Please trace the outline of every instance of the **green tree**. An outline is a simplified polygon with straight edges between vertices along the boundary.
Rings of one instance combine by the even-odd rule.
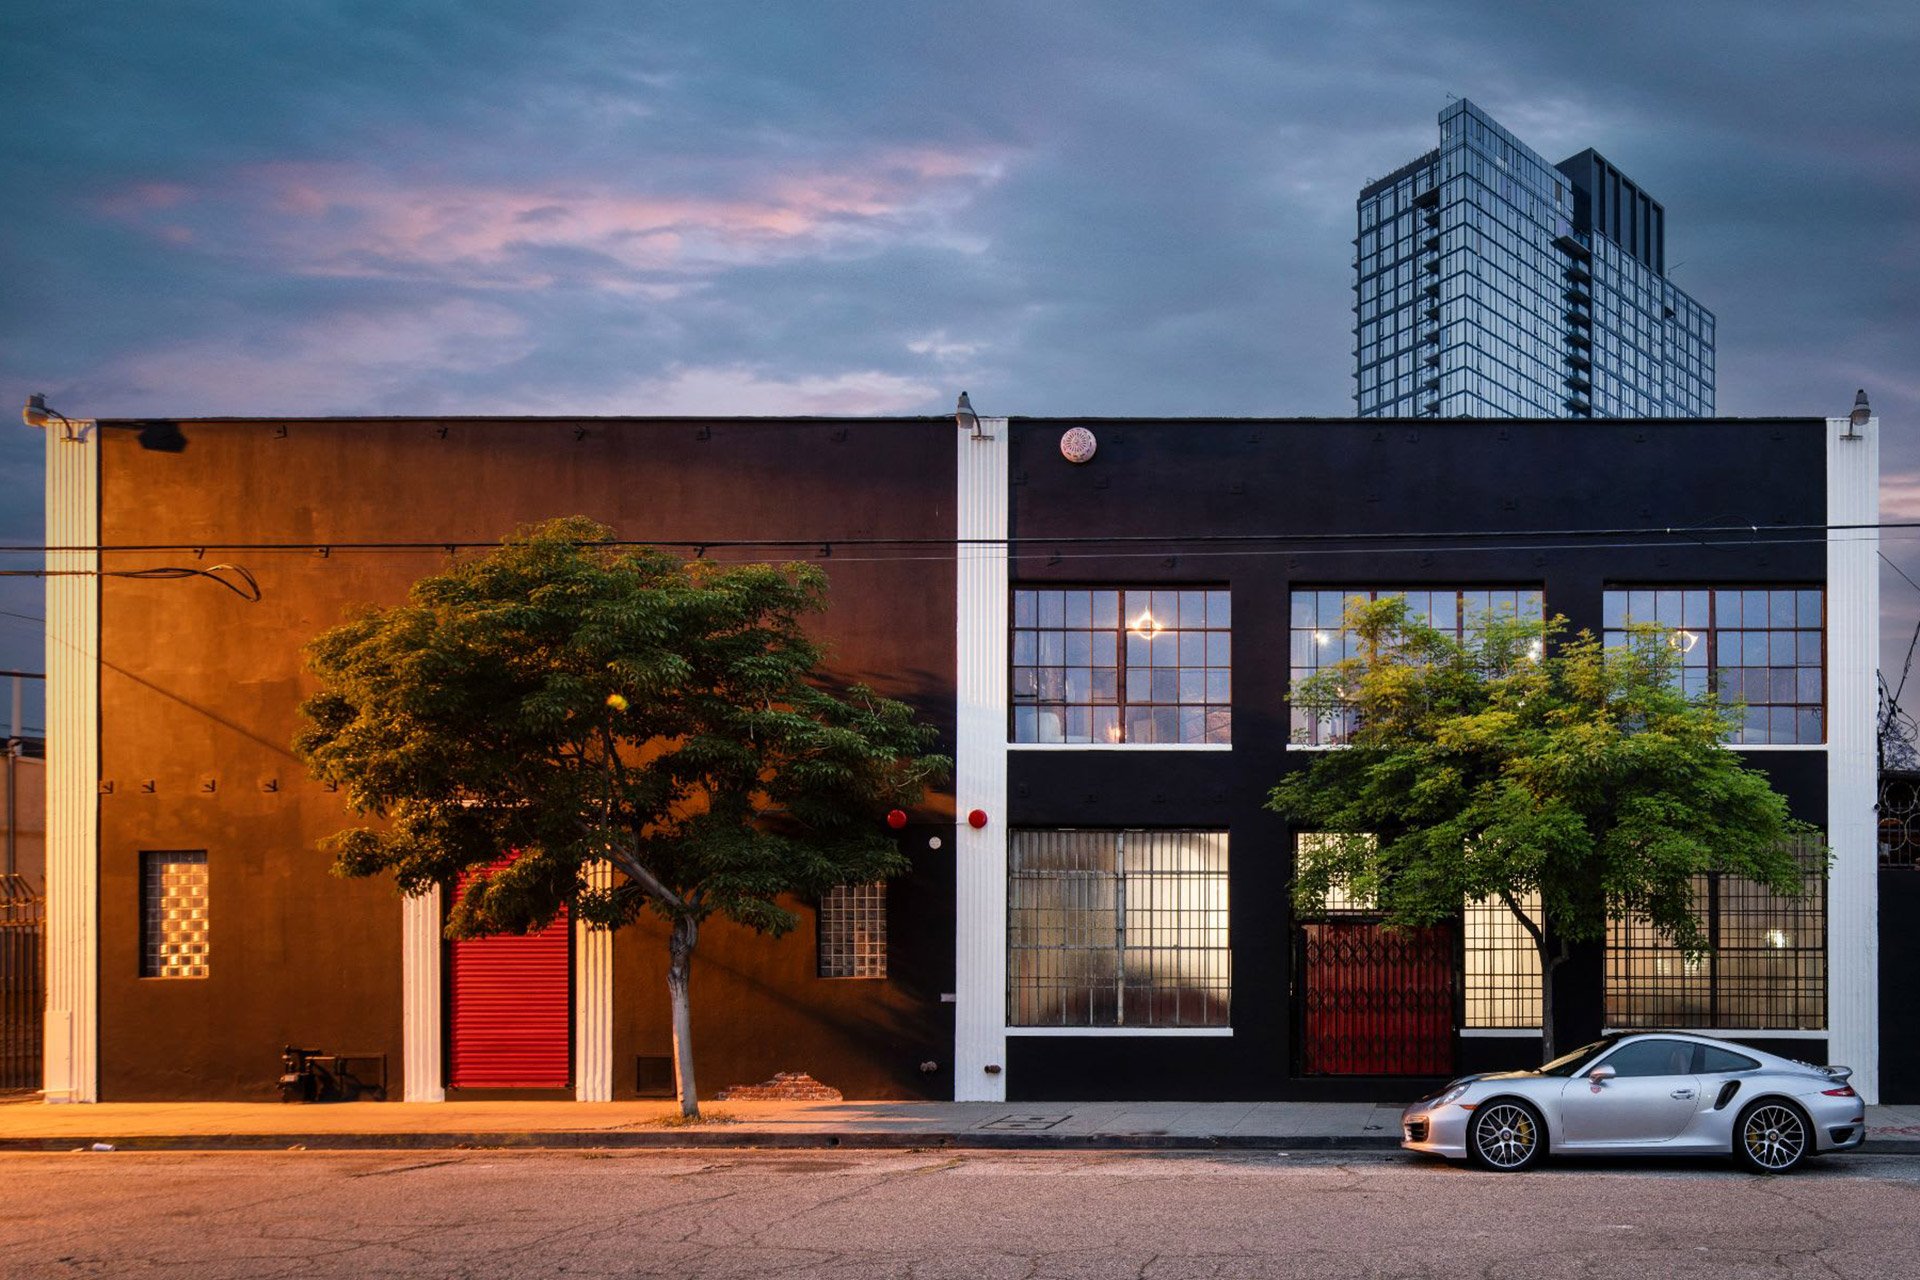
[[[1356,641],[1353,655],[1296,685],[1294,701],[1322,717],[1352,717],[1349,745],[1316,756],[1273,788],[1268,804],[1299,829],[1328,834],[1296,867],[1292,897],[1298,910],[1318,911],[1335,885],[1372,898],[1390,927],[1415,927],[1455,919],[1468,899],[1499,901],[1517,918],[1540,954],[1545,1052],[1554,1057],[1554,974],[1573,944],[1602,941],[1608,920],[1641,916],[1688,956],[1703,954],[1708,942],[1693,894],[1694,877],[1708,870],[1742,876],[1783,894],[1799,894],[1804,870],[1794,848],[1819,848],[1816,829],[1790,817],[1784,798],[1721,743],[1739,721],[1739,708],[1681,692],[1678,633],[1637,625],[1627,644],[1607,649],[1588,631],[1567,637],[1565,620],[1486,619],[1466,643],[1412,616],[1403,597],[1351,605],[1345,624]]]
[[[494,552],[417,581],[404,604],[371,611],[314,639],[306,652],[321,689],[301,706],[307,722],[294,745],[316,777],[340,785],[351,810],[373,820],[329,838],[338,875],[392,873],[410,894],[478,872],[448,914],[449,938],[543,928],[565,907],[592,927],[614,929],[651,912],[667,922],[676,1085],[683,1115],[697,1116],[689,998],[690,965],[702,923],[716,915],[775,936],[797,923],[779,898],[897,875],[908,866],[880,822],[887,806],[917,802],[948,767],[909,708],[860,686],[831,690],[817,676],[823,650],[803,633],[802,618],[826,607],[826,578],[814,567],[684,563],[657,550],[610,547],[611,531],[582,517],[522,529]],[[591,871],[604,862],[616,871],[611,888],[596,887]]]

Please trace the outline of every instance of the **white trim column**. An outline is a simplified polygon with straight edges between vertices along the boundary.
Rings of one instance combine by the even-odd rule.
[[[1827,938],[1829,1061],[1854,1067],[1853,1085],[1869,1104],[1879,1101],[1879,1012],[1876,704],[1879,634],[1879,430],[1877,418],[1853,429],[1846,418],[1827,419],[1827,524],[1869,527],[1827,531],[1827,635],[1828,841],[1834,856],[1829,874]]]
[[[98,1101],[99,683],[99,455],[98,430],[46,427],[46,543],[60,549],[46,554],[46,861],[47,889],[43,1090],[47,1103]]]
[[[442,891],[438,886],[402,900],[403,1100],[410,1102],[441,1102],[445,1100],[445,1075],[443,1061],[443,924]]]
[[[612,1000],[613,936],[610,930],[589,928],[584,921],[574,921],[574,1029],[573,1066],[577,1102],[603,1102],[612,1100]],[[601,861],[587,870],[588,887],[602,891],[612,889],[612,867]]]
[[[956,955],[954,1096],[956,1101],[1002,1101],[1006,1095],[1006,991],[1008,578],[1008,426],[1006,418],[980,418],[978,436],[961,431],[957,445],[956,652]],[[979,830],[968,825],[967,814],[975,808],[985,812],[989,821]]]

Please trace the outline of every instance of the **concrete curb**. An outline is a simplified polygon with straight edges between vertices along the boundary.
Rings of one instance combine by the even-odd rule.
[[[1396,1150],[1400,1140],[1387,1136],[1328,1136],[980,1133],[976,1132],[795,1132],[688,1130],[633,1132],[585,1131],[162,1135],[0,1138],[0,1151],[67,1152],[90,1150],[95,1144],[106,1144],[116,1151],[212,1151],[505,1149],[544,1150],[792,1149],[1115,1150],[1166,1151],[1247,1150]]]
[[[1395,1151],[1400,1139],[1385,1135],[1276,1135],[1066,1134],[952,1132],[796,1132],[685,1130],[629,1132],[587,1131],[156,1135],[117,1137],[0,1137],[0,1152],[89,1152],[99,1143],[122,1152],[204,1151],[543,1150],[685,1150],[689,1149],[862,1150],[946,1149],[950,1150],[1029,1151]],[[1920,1156],[1920,1138],[1869,1138],[1854,1153]]]

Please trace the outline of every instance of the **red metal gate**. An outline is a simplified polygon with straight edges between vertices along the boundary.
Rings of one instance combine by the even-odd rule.
[[[453,942],[451,949],[451,1021],[449,1086],[456,1088],[566,1088],[570,1085],[571,933],[565,912],[547,928],[528,935],[504,935]]]
[[[1301,1072],[1307,1075],[1449,1075],[1454,1058],[1456,931],[1451,925],[1391,931],[1372,921],[1335,920],[1300,924],[1297,969],[1301,1016]]]

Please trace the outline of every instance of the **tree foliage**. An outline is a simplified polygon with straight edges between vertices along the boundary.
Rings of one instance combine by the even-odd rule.
[[[1541,954],[1549,1049],[1552,1044],[1552,974],[1570,944],[1603,940],[1608,919],[1642,917],[1688,955],[1703,953],[1708,943],[1694,894],[1694,877],[1710,870],[1746,877],[1782,894],[1800,893],[1804,868],[1793,848],[1818,847],[1815,828],[1791,818],[1784,798],[1721,743],[1739,723],[1739,708],[1680,692],[1681,651],[1663,628],[1634,627],[1628,644],[1607,649],[1588,631],[1568,637],[1563,619],[1490,618],[1465,642],[1412,616],[1403,597],[1352,605],[1346,621],[1357,652],[1295,686],[1294,699],[1318,715],[1356,717],[1349,746],[1319,754],[1273,789],[1268,804],[1300,829],[1330,836],[1296,866],[1293,899],[1302,912],[1319,911],[1335,884],[1373,899],[1388,925],[1412,927],[1454,919],[1468,900],[1500,901],[1519,919]],[[1522,910],[1537,894],[1538,912]]]
[[[418,581],[403,604],[369,612],[314,639],[307,652],[321,689],[301,707],[308,721],[294,744],[316,777],[339,784],[351,809],[373,820],[332,837],[338,873],[362,877],[390,871],[410,893],[478,873],[448,914],[449,937],[539,929],[566,907],[591,926],[617,928],[650,911],[673,926],[676,1032],[683,1031],[685,969],[700,923],[716,915],[776,936],[797,922],[780,897],[896,875],[908,866],[879,822],[887,806],[917,803],[947,763],[928,752],[936,736],[904,705],[859,686],[830,690],[816,678],[823,651],[802,631],[803,618],[826,607],[826,578],[813,567],[685,563],[656,550],[609,547],[611,531],[582,517],[522,529],[497,551]],[[610,887],[597,887],[589,870],[604,861],[619,872]],[[680,1092],[691,1111],[691,1053]]]

